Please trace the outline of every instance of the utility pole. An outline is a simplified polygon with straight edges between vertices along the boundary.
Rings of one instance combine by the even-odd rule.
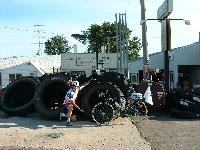
[[[145,14],[146,10],[144,0],[140,0],[141,4],[141,20],[144,20],[144,23],[142,23],[142,39],[143,55],[143,66],[144,64],[143,69],[143,79],[146,80],[147,80],[147,75],[149,67],[149,59],[148,54],[147,45],[146,30],[147,32],[146,19]]]
[[[116,44],[117,58],[117,72],[119,72],[119,35],[118,34],[119,26],[117,18],[117,14],[115,14],[115,18],[116,32]]]

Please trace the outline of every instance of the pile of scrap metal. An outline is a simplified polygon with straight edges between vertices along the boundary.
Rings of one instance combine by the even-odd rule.
[[[199,118],[200,116],[200,87],[189,88],[185,88],[179,87],[181,88],[176,88],[171,91],[170,94],[170,100],[171,98],[173,108],[171,108],[170,112],[172,116],[177,117],[175,118],[188,119],[192,119]]]

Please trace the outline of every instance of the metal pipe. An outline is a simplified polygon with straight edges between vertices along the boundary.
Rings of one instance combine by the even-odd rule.
[[[128,57],[128,30],[127,25],[126,12],[125,15],[125,34],[126,48],[126,63],[125,61],[126,65],[125,75],[128,77],[128,60],[129,62]]]
[[[119,43],[120,57],[120,73],[122,73],[122,46],[121,41],[122,43],[121,34],[121,14],[119,14]]]

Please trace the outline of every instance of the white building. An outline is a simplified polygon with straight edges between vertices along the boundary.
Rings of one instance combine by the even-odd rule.
[[[186,82],[189,84],[196,85],[200,85],[200,41],[186,46],[180,47],[173,49],[169,52],[169,60],[170,80],[170,87],[173,88],[177,87],[177,84],[182,84]],[[136,83],[140,83],[143,79],[143,58],[139,58],[139,59],[129,63],[128,67],[131,79],[131,82]],[[149,69],[155,70],[158,69],[162,71],[164,70],[164,53],[162,52],[157,52],[159,53],[150,54],[149,57],[150,60]]]
[[[6,87],[9,83],[10,82],[22,76],[30,76],[39,77],[43,75],[44,73],[65,72],[69,72],[72,74],[82,74],[91,75],[96,69],[96,54],[94,53],[64,53],[66,54],[58,55],[34,56],[27,56],[15,57],[1,58],[0,61],[0,87]],[[117,71],[117,54],[115,53],[99,53],[98,62],[98,69],[103,72]]]
[[[39,77],[46,73],[60,72],[61,56],[59,55],[48,55],[44,56],[27,56],[15,57],[1,58],[0,61],[0,87],[6,87],[9,83],[10,82],[22,76],[30,76]]]
[[[71,72],[71,74],[82,74],[91,75],[94,70],[96,70],[96,54],[94,53],[64,53],[66,54],[61,54],[61,71],[64,72]],[[98,56],[98,70],[102,70],[100,71],[105,72],[117,71],[117,54],[115,53],[99,53]]]

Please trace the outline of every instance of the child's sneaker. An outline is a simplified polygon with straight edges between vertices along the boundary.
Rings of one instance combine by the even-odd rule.
[[[66,126],[69,127],[70,126],[74,126],[70,123],[72,122],[67,122]]]
[[[59,118],[61,122],[62,120],[62,118],[67,116],[65,115],[67,114],[61,113],[60,114]]]

